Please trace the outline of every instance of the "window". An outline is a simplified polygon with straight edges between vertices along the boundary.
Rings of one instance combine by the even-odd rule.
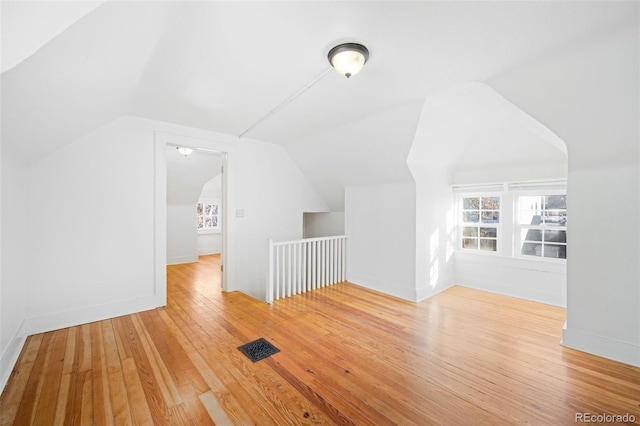
[[[517,197],[516,206],[517,210],[516,219],[516,236],[520,255],[547,258],[566,259],[567,247],[566,231],[567,215],[567,194],[559,194],[535,195],[521,195]]]
[[[498,239],[500,220],[500,196],[473,196],[473,197],[462,197],[461,222],[461,245],[462,249],[494,252],[498,252]]]
[[[197,231],[209,231],[219,229],[219,203],[214,203],[199,201],[196,206],[197,218]]]

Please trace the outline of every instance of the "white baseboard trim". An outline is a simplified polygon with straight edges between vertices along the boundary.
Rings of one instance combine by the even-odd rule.
[[[3,391],[21,352],[22,349],[26,341],[27,335],[26,328],[26,324],[23,320],[23,322],[10,341],[10,343],[0,357],[0,393]]]
[[[543,292],[531,288],[521,287],[494,281],[483,280],[468,276],[464,276],[456,278],[456,285],[471,288],[488,292],[537,302],[562,307],[566,307],[566,286],[555,293]]]
[[[199,256],[204,255],[221,254],[221,250],[218,248],[204,248],[198,250],[198,254]]]
[[[404,289],[399,287],[397,282],[387,282],[374,277],[368,277],[370,276],[348,274],[346,281],[383,293],[409,301],[414,302],[415,290],[411,289]]]
[[[198,255],[191,255],[189,256],[179,256],[167,258],[167,265],[172,265],[189,263],[193,263],[198,262]]]
[[[450,280],[441,280],[433,287],[429,285],[416,289],[416,302],[420,302],[430,298],[443,291],[453,286],[455,284]]]
[[[27,335],[36,334],[89,323],[149,310],[165,305],[165,301],[156,296],[152,295],[138,298],[99,305],[89,306],[83,308],[26,318],[26,331]]]
[[[17,361],[21,351],[26,341],[26,336],[84,324],[153,309],[165,305],[165,301],[155,295],[127,300],[67,311],[27,318],[22,324],[11,340],[0,359],[0,389],[3,390]]]
[[[568,329],[566,325],[563,328],[561,344],[567,347],[634,366],[640,367],[640,345],[611,339],[606,337],[600,336],[577,330]]]

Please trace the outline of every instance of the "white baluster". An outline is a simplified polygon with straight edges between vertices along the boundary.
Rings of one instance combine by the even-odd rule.
[[[303,292],[309,291],[308,290],[307,286],[308,282],[308,272],[307,265],[308,249],[307,251],[308,246],[307,242],[303,242],[302,245],[302,286]]]
[[[311,275],[312,285],[311,289],[314,290],[316,289],[317,281],[317,262],[316,255],[317,245],[317,241],[313,241],[311,244],[311,255],[312,271]]]
[[[276,246],[275,249],[275,274],[276,272],[275,281],[275,299],[277,300],[279,299],[280,291],[280,261],[279,263],[280,257],[280,246]]]

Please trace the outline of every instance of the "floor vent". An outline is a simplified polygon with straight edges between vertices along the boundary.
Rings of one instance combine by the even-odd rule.
[[[254,362],[258,361],[281,351],[263,338],[261,338],[254,341],[250,342],[238,347],[238,349],[246,355],[250,359]]]

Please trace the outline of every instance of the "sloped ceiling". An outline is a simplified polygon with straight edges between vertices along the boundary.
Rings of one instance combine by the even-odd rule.
[[[203,190],[204,185],[215,177],[220,174],[222,162],[221,156],[211,153],[194,150],[189,156],[184,156],[177,151],[175,147],[169,146],[166,151],[167,171],[167,203],[177,205],[191,205],[195,206]]]
[[[134,2],[107,1],[74,23],[18,65],[2,73],[2,149],[25,164],[122,115],[136,115],[240,136],[275,107],[327,70],[326,52],[338,42],[353,41],[365,44],[372,53],[364,71],[348,80],[331,70],[296,99],[248,133],[247,137],[283,144],[314,186],[322,190],[328,172],[337,174],[324,192],[332,208],[340,209],[339,185],[410,179],[406,166],[397,153],[408,153],[424,99],[432,93],[467,82],[486,81],[510,69],[521,67],[559,48],[591,42],[592,37],[637,22],[637,4],[600,2],[269,2]],[[354,173],[349,164],[366,171]]]
[[[2,49],[0,59],[0,70],[4,72],[12,68],[32,55],[44,45],[88,13],[100,5],[105,0],[86,0],[83,1],[49,2],[41,1],[4,1],[0,9],[0,18],[2,30]]]
[[[445,177],[451,184],[480,183],[483,174],[494,176],[498,174],[503,178],[483,183],[501,182],[515,175],[515,180],[526,179],[528,166],[532,164],[538,169],[539,177],[544,174],[543,166],[557,174],[543,177],[552,178],[566,178],[567,148],[564,142],[555,134],[502,97],[487,85],[482,83],[471,83],[443,91],[428,98],[422,110],[422,118],[407,160],[414,172],[417,168]],[[505,169],[517,169],[516,173],[505,174]],[[475,181],[463,181],[471,175]],[[490,170],[486,174],[480,167]]]

